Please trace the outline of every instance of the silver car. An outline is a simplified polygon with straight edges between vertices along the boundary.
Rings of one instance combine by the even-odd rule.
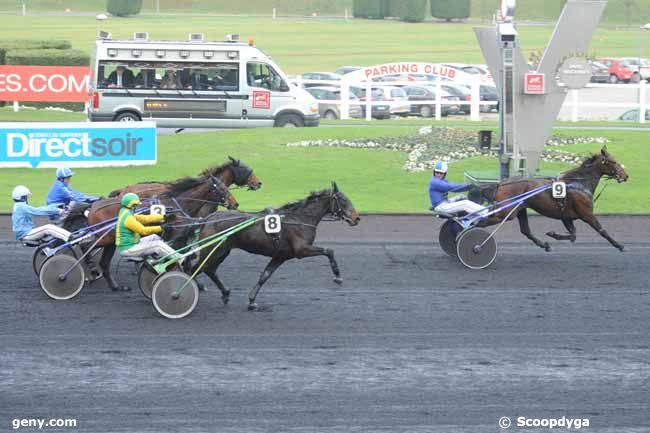
[[[340,104],[327,101],[340,101],[341,97],[341,92],[339,87],[329,86],[321,86],[317,87],[310,87],[305,89],[318,101],[319,109],[319,113],[321,117],[329,120],[340,119]],[[351,102],[349,108],[349,116],[352,118],[362,118],[362,109],[359,102],[359,98],[354,93],[350,92],[350,100],[356,102]]]

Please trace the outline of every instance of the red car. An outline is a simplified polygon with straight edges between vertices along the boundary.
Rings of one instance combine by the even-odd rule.
[[[606,58],[597,60],[609,68],[609,83],[615,84],[622,81],[622,82],[629,83],[630,81],[637,82],[639,81],[639,76],[637,70],[625,60],[610,58]]]

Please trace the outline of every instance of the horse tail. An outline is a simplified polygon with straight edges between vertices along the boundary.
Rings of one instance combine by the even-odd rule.
[[[121,194],[122,190],[123,189],[119,189],[117,190],[111,191],[108,195],[109,198],[113,198],[117,197]]]

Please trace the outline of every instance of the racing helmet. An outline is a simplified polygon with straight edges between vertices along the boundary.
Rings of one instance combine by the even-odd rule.
[[[12,197],[14,201],[26,201],[27,197],[31,196],[31,192],[26,186],[22,185],[18,185],[13,189],[12,193]]]
[[[434,173],[441,173],[446,174],[448,170],[448,166],[446,162],[442,161],[437,161],[435,164],[433,169]]]
[[[121,201],[121,205],[127,208],[131,208],[131,207],[136,205],[141,204],[140,200],[138,195],[134,193],[128,193],[123,196]]]
[[[70,177],[74,174],[73,173],[69,168],[65,167],[61,167],[56,170],[56,178],[59,179]]]

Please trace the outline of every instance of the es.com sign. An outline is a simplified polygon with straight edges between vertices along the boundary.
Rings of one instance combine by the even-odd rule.
[[[88,87],[90,75],[90,67],[82,66],[26,66],[2,65],[0,69],[0,101],[64,102],[86,102],[88,98]]]
[[[31,167],[35,168],[54,167],[65,165],[77,167],[93,167],[143,165],[151,165],[157,162],[156,129],[155,122],[146,122],[129,123],[129,124],[108,122],[104,123],[0,123],[0,167]]]

